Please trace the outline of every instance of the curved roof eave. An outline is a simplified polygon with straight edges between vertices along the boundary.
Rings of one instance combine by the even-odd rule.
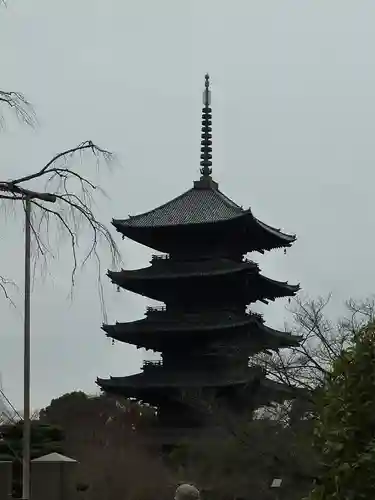
[[[302,336],[300,336],[294,335],[289,332],[285,331],[276,330],[265,325],[263,325],[263,328],[265,332],[278,338],[282,339],[291,346],[296,346],[303,340]]]
[[[296,235],[289,234],[282,232],[282,231],[264,223],[252,215],[253,218],[257,225],[259,225],[261,228],[275,236],[284,240],[289,243],[292,243],[296,241]]]
[[[295,294],[296,293],[301,289],[300,284],[292,285],[291,285],[287,282],[283,282],[271,279],[259,273],[259,277],[267,283],[271,285],[288,289],[291,293]]]
[[[226,218],[216,219],[207,221],[197,222],[193,222],[181,224],[155,225],[134,225],[130,223],[138,216],[132,217],[128,219],[112,219],[111,223],[115,227],[117,231],[126,233],[129,230],[135,229],[139,231],[149,231],[157,229],[170,229],[179,227],[190,228],[188,227],[194,228],[200,226],[200,227],[216,225],[219,223],[223,223],[234,220],[239,219],[245,216],[251,215],[252,219],[256,219],[252,216],[251,210],[247,210],[242,212]]]
[[[122,323],[123,326],[135,327],[135,329],[126,333],[137,335],[138,333],[151,334],[151,335],[155,332],[159,333],[163,331],[168,332],[168,331],[189,332],[194,330],[205,331],[212,331],[228,329],[249,325],[255,321],[254,319],[250,319],[231,323],[224,323],[224,322],[213,324],[200,324],[178,323],[172,323],[169,325],[168,323],[156,322],[147,327],[147,318],[143,318],[143,319],[127,323]],[[116,325],[121,325],[121,322],[114,325],[103,325],[102,329],[106,332],[116,329]],[[142,328],[145,323],[146,329]],[[260,329],[264,325],[259,325]]]
[[[256,263],[248,262],[234,263],[233,267],[210,269],[205,270],[203,269],[192,270],[188,272],[182,272],[180,271],[172,272],[167,269],[163,272],[157,273],[149,273],[149,270],[153,269],[153,266],[149,266],[145,268],[133,270],[107,271],[107,276],[112,280],[118,276],[121,276],[127,280],[140,280],[138,279],[147,280],[172,279],[181,278],[186,278],[198,276],[202,276],[223,275],[248,271],[253,269],[254,273],[259,269]]]
[[[124,271],[116,272],[108,271],[107,274],[113,283],[121,287],[127,287],[124,282],[128,282],[132,281],[134,282],[142,280],[150,282],[154,280],[167,279],[173,279],[188,278],[196,276],[207,276],[226,275],[236,273],[246,272],[248,269],[244,268],[209,271],[206,273],[199,272],[186,274],[163,275],[149,276],[141,275],[137,275],[137,271]],[[291,285],[287,282],[282,282],[266,277],[258,272],[254,272],[254,276],[268,285],[283,289],[289,293],[282,296],[294,296],[300,289],[300,284],[295,285]],[[116,279],[118,275],[119,279]]]
[[[177,225],[134,225],[130,223],[137,218],[152,212],[147,212],[138,216],[130,217],[127,219],[112,219],[112,224],[116,229],[119,232],[126,235],[127,231],[131,232],[131,230],[144,231],[144,232],[162,228],[164,229],[168,228],[185,227],[209,226],[216,225],[219,223],[231,222],[237,219],[246,218],[250,216],[254,223],[267,233],[284,241],[285,243],[290,244],[296,241],[296,235],[286,233],[263,222],[253,215],[251,209],[246,209],[239,213],[225,219],[218,219],[210,221]]]
[[[263,324],[256,318],[250,316],[248,318],[231,322],[222,322],[207,324],[193,324],[188,322],[184,323],[181,322],[168,324],[168,322],[163,324],[161,321],[153,322],[145,318],[131,322],[122,323],[118,322],[113,325],[103,324],[101,328],[108,334],[111,332],[116,333],[118,327],[127,329],[128,326],[130,331],[122,333],[132,335],[145,334],[145,335],[162,332],[177,331],[182,333],[194,330],[205,331],[212,331],[228,329],[246,326],[250,326],[255,323],[258,328],[265,333],[273,336],[282,337],[286,340],[292,340],[294,344],[301,341],[302,337],[294,335],[290,333],[274,329]],[[121,335],[121,330],[117,332]]]
[[[215,380],[204,382],[198,379],[194,385],[193,380],[189,381],[180,381],[172,378],[170,381],[159,381],[151,380],[143,381],[146,377],[143,376],[143,372],[136,375],[131,375],[127,377],[111,377],[108,379],[97,378],[95,383],[105,391],[108,390],[139,390],[148,391],[164,389],[179,389],[182,387],[223,387],[244,386],[252,383],[260,376],[255,373],[243,378],[234,380]],[[150,379],[149,374],[146,379]]]
[[[296,397],[308,395],[309,391],[302,387],[296,387],[288,385],[266,377],[261,381],[261,385],[263,389],[270,391],[281,392],[288,395]]]

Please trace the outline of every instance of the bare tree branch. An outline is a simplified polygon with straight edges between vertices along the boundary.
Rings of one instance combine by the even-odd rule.
[[[11,286],[18,288],[16,284],[13,281],[6,278],[2,276],[0,276],[0,289],[5,297],[10,303],[13,307],[16,307],[14,302],[8,292],[8,287]]]
[[[57,225],[58,230],[57,234],[61,237],[68,236],[70,243],[72,257],[71,290],[73,291],[76,279],[77,270],[85,265],[93,257],[97,266],[99,295],[103,307],[103,295],[100,262],[98,251],[100,245],[104,244],[110,251],[113,266],[117,266],[120,262],[120,255],[115,242],[107,226],[98,219],[93,211],[94,193],[99,192],[103,195],[103,190],[89,179],[73,169],[71,163],[78,154],[82,163],[84,153],[88,153],[95,161],[97,169],[103,159],[108,165],[114,160],[113,154],[101,148],[90,141],[86,141],[73,148],[70,148],[57,154],[40,169],[36,172],[8,181],[0,181],[0,199],[17,201],[31,199],[34,209],[32,213],[32,230],[35,257],[43,260],[46,265],[46,258],[55,256],[54,247],[49,240],[53,231],[50,223],[53,219]],[[47,193],[39,193],[26,187],[27,183],[41,180],[45,180],[44,187]],[[84,231],[88,231],[88,246],[81,256],[78,251],[81,242],[80,237]],[[52,197],[55,203],[48,204]]]
[[[291,310],[292,318],[292,326],[288,330],[302,338],[302,342],[299,346],[274,353],[271,357],[262,353],[256,356],[251,360],[254,365],[259,364],[265,368],[269,377],[291,386],[304,387],[311,391],[320,386],[328,374],[333,361],[337,358],[348,345],[349,340],[365,324],[375,319],[375,300],[371,298],[364,301],[349,300],[346,304],[347,314],[337,322],[333,323],[328,319],[326,309],[331,299],[330,295],[326,297],[320,297],[316,300],[296,298]]]
[[[37,124],[37,119],[33,108],[31,104],[22,93],[18,92],[0,90],[0,104],[2,104],[14,113],[19,120],[23,122],[32,127]],[[5,123],[4,116],[0,113],[0,126],[3,127]]]

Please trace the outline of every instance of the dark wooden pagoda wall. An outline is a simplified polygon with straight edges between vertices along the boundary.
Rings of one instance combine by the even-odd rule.
[[[165,242],[168,241],[168,250],[170,257],[176,260],[188,260],[217,257],[228,257],[238,261],[240,260],[242,255],[246,253],[248,249],[244,247],[244,243],[243,239],[239,240],[236,236],[237,231],[242,229],[239,223],[238,229],[233,221],[231,225],[232,233],[227,240],[223,241],[223,232],[228,233],[228,228],[224,229],[225,223],[219,223],[212,224],[209,228],[206,226],[200,230],[196,225],[187,226],[182,228],[178,227],[158,228],[157,233],[151,238],[148,246],[151,248],[161,248],[165,247]]]
[[[234,411],[241,411],[250,404],[245,400],[249,395],[248,390],[246,396],[236,389],[230,388],[230,381],[236,379],[242,374],[246,378],[250,348],[243,349],[243,345],[233,342],[232,349],[222,350],[216,348],[220,341],[218,335],[206,336],[205,343],[197,337],[188,344],[184,344],[183,348],[177,342],[164,348],[161,353],[161,362],[154,365],[154,370],[162,370],[165,378],[169,372],[171,380],[184,372],[183,378],[199,388],[199,382],[204,385],[208,374],[210,379],[226,377],[229,387],[221,391],[220,397],[222,402],[233,407]],[[178,279],[174,283],[174,292],[169,300],[167,300],[163,311],[153,313],[165,322],[167,317],[188,318],[189,314],[195,314],[195,320],[200,317],[203,324],[207,316],[220,318],[224,316],[222,311],[231,311],[236,314],[245,315],[247,306],[242,289],[238,289],[239,284],[236,276],[226,275],[213,275],[201,281],[201,286],[197,289],[197,276],[192,276],[190,280],[184,279],[180,286],[185,288],[178,289]],[[209,425],[209,418],[203,409],[199,408],[199,389],[196,396],[197,406],[193,409],[194,401],[186,402],[161,398],[158,407],[159,424],[163,427],[188,427]],[[153,258],[152,264],[168,272],[172,269],[177,270],[184,261],[192,263],[194,269],[194,261],[210,259],[212,263],[217,259],[232,256],[234,265],[243,261],[243,255],[234,252],[230,242],[228,248],[217,246],[206,246],[198,250],[197,246],[169,256],[165,255]],[[254,350],[259,348],[259,336],[255,335],[253,340]],[[215,395],[216,391],[213,387],[210,394]],[[252,343],[248,334],[247,344]],[[145,374],[151,367],[150,365],[145,368]],[[158,375],[153,371],[153,377]]]

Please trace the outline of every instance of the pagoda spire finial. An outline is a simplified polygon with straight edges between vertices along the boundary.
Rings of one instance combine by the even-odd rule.
[[[209,74],[205,74],[205,89],[203,93],[202,125],[201,144],[201,153],[200,157],[201,159],[200,163],[201,167],[200,172],[203,178],[210,178],[212,171],[212,111],[210,107],[211,101],[210,81]]]

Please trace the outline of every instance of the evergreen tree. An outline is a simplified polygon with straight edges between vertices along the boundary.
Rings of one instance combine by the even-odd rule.
[[[320,478],[310,496],[310,500],[330,500],[371,499],[375,497],[375,334],[375,323],[371,322],[354,335],[350,347],[344,350],[335,362],[318,399],[318,415],[315,431],[316,445],[322,458],[322,466]]]

